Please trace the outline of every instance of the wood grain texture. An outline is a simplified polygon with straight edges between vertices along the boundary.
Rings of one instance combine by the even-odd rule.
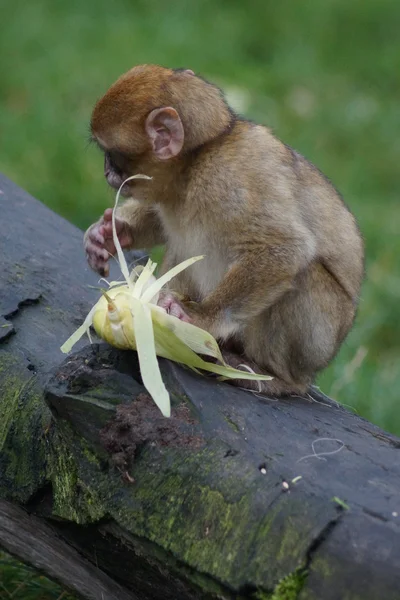
[[[0,545],[8,552],[26,563],[33,565],[69,590],[89,600],[135,600],[136,596],[125,591],[108,576],[84,558],[64,541],[56,537],[55,532],[45,523],[21,508],[6,501],[0,499]]]

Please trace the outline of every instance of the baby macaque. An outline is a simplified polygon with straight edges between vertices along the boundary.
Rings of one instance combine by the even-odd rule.
[[[231,350],[228,360],[234,367],[244,362],[256,371],[272,374],[274,378],[261,384],[263,393],[274,396],[305,393],[316,374],[332,360],[351,327],[355,316],[363,275],[363,243],[354,218],[331,183],[306,159],[276,138],[268,128],[248,121],[235,114],[228,105],[220,89],[188,70],[174,70],[145,64],[135,67],[122,76],[95,105],[91,122],[92,137],[104,153],[104,172],[109,185],[117,189],[128,176],[141,173],[150,176],[151,180],[137,179],[125,184],[121,192],[129,199],[118,209],[117,230],[122,247],[141,249],[164,243],[166,249],[162,270],[166,270],[186,259],[203,253],[205,257],[175,278],[160,303],[171,313],[206,329],[218,339],[223,348]],[[87,230],[84,242],[89,265],[103,275],[108,273],[109,256],[115,254],[111,226],[111,209],[107,209],[101,219]],[[258,388],[258,383],[241,381],[239,385]]]

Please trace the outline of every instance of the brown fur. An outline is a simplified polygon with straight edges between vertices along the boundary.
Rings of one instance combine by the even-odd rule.
[[[173,281],[173,290],[194,300],[183,306],[195,323],[207,329],[222,341],[231,344],[258,368],[275,375],[275,379],[263,385],[263,391],[275,395],[304,392],[317,372],[326,367],[335,355],[353,323],[363,275],[363,245],[355,220],[333,187],[319,171],[300,155],[277,140],[267,128],[237,118],[228,107],[219,89],[186,71],[177,72],[154,66],[141,66],[133,69],[119,79],[96,105],[92,119],[92,135],[107,152],[116,152],[124,175],[143,173],[152,177],[152,181],[135,181],[126,192],[135,197],[119,209],[119,216],[131,233],[133,247],[149,247],[157,243],[166,243],[163,271],[191,256],[205,254],[206,258],[188,269]],[[183,125],[185,136],[182,151],[168,161],[159,160],[151,149],[144,124],[151,110],[166,106],[175,109]]]

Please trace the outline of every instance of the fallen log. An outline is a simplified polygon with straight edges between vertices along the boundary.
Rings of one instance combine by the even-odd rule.
[[[82,341],[75,352],[65,359],[58,348],[81,322],[99,294],[88,286],[99,284],[84,262],[81,232],[1,176],[0,199],[5,226],[0,236],[1,269],[0,279],[0,546],[87,598],[177,599],[330,600],[399,600],[400,547],[400,440],[348,411],[313,388],[307,398],[266,399],[195,374],[164,360],[159,362],[172,399],[172,418],[164,420],[141,383],[136,354]]]

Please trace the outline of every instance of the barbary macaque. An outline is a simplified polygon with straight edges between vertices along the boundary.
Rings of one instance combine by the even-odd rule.
[[[256,371],[271,374],[274,378],[261,384],[263,393],[272,396],[305,393],[316,374],[332,360],[351,327],[355,316],[363,275],[363,244],[355,219],[329,181],[306,159],[276,138],[268,128],[243,119],[232,111],[219,88],[188,70],[174,70],[152,65],[136,66],[120,77],[95,106],[91,122],[92,137],[104,153],[104,172],[109,185],[117,189],[128,176],[141,173],[150,176],[151,180],[134,180],[125,184],[121,191],[128,199],[118,210],[116,223],[119,240],[124,248],[146,248],[165,243],[164,271],[186,259],[201,254],[206,256],[171,281],[172,290],[161,299],[162,305],[178,318],[188,320],[212,333],[227,350],[228,361],[234,366],[244,363]],[[111,226],[111,209],[107,209],[101,219],[87,230],[84,242],[89,265],[103,275],[108,273],[109,256],[115,254]],[[240,385],[259,387],[259,383],[241,381]]]

